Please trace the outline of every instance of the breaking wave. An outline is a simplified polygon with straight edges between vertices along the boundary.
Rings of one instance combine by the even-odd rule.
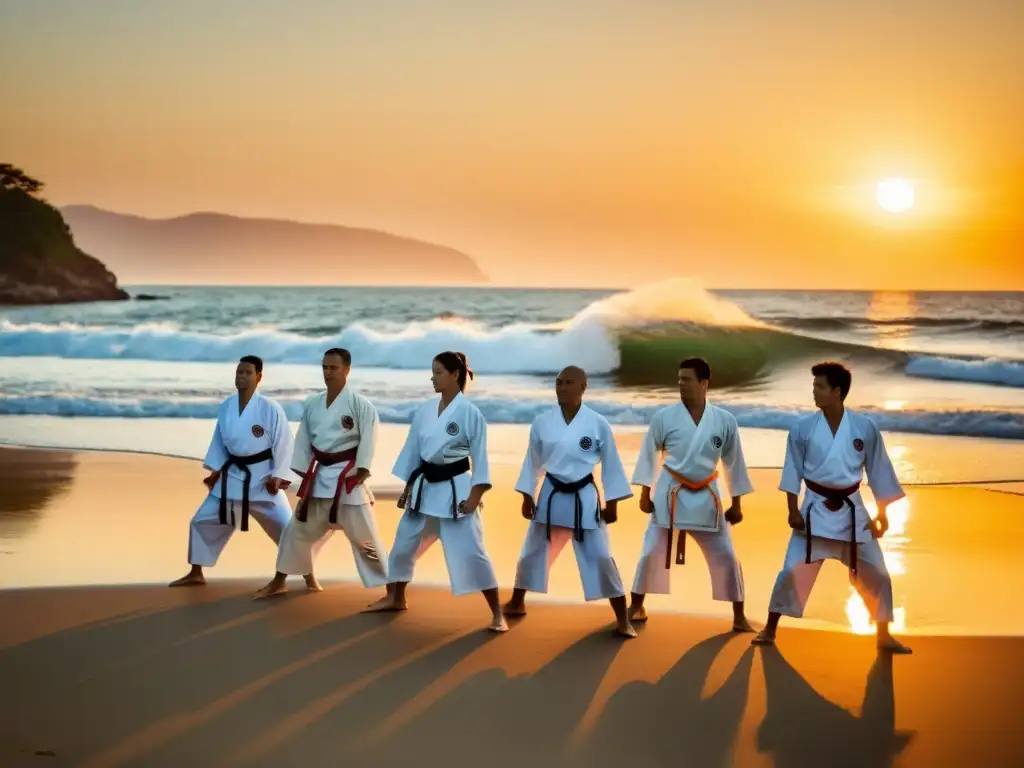
[[[567,364],[581,365],[592,375],[606,375],[625,385],[675,385],[675,364],[682,356],[701,355],[712,363],[714,386],[743,387],[770,376],[774,368],[792,361],[829,356],[838,359],[872,358],[914,377],[1024,387],[1024,362],[999,359],[971,359],[916,354],[818,338],[755,320],[731,302],[708,293],[688,280],[678,278],[598,300],[568,319],[551,325],[516,323],[493,327],[448,313],[430,320],[397,327],[391,322],[358,321],[330,334],[325,317],[317,333],[300,333],[267,327],[220,334],[189,331],[170,324],[146,324],[128,328],[59,324],[19,324],[0,320],[0,357],[40,356],[79,359],[125,359],[171,361],[233,362],[244,354],[258,354],[269,363],[317,364],[324,349],[333,345],[349,348],[357,366],[399,369],[428,368],[435,353],[445,349],[464,350],[476,372],[484,374],[554,374]]]

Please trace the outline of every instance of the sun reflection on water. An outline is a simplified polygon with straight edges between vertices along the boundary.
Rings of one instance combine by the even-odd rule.
[[[906,543],[906,526],[910,516],[910,501],[906,497],[895,502],[888,507],[889,528],[880,541],[883,557],[890,575],[894,577],[906,575],[904,553],[900,550]],[[876,627],[864,602],[854,588],[850,586],[850,594],[845,607],[846,616],[851,631],[856,634],[869,634],[874,632]],[[890,626],[891,631],[900,632],[906,630],[906,610],[904,606],[894,606],[894,618]],[[865,505],[872,516],[876,514],[875,505],[866,501]],[[894,584],[894,599],[896,593]]]

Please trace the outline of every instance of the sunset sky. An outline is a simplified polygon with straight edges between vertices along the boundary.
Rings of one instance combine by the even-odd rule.
[[[847,2],[724,0],[525,0],[521,2],[262,0],[46,0],[0,0],[0,162],[11,162],[47,182],[47,198],[160,218],[200,210],[372,227],[450,245],[471,254],[498,285],[631,286],[678,274],[697,278],[710,287],[1024,289],[1024,3],[1019,0],[851,0]],[[916,181],[917,204],[904,214],[885,213],[874,202],[875,183],[893,175]]]

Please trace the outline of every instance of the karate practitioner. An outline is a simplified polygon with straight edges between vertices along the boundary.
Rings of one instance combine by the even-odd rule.
[[[255,356],[245,356],[237,363],[235,378],[236,393],[223,402],[219,409],[217,422],[203,465],[211,473],[203,480],[210,492],[193,517],[190,526],[188,550],[189,573],[171,583],[172,587],[205,584],[203,568],[215,565],[221,552],[236,529],[248,531],[250,513],[276,545],[291,515],[291,508],[284,490],[294,477],[290,469],[294,443],[285,412],[278,403],[255,392],[262,379],[263,360]]]
[[[393,611],[407,609],[406,586],[412,580],[417,559],[439,538],[443,548],[453,594],[457,596],[482,591],[492,613],[491,631],[506,632],[508,627],[502,613],[496,576],[485,546],[481,514],[483,494],[491,487],[487,454],[486,423],[480,411],[463,395],[469,378],[473,376],[464,354],[446,350],[433,359],[431,381],[440,398],[426,402],[415,413],[404,445],[392,473],[407,484],[397,504],[405,511],[399,523],[389,561],[389,582],[386,596],[368,607],[367,611]]]
[[[773,645],[780,616],[801,617],[824,559],[841,560],[850,570],[851,583],[860,595],[876,623],[878,648],[898,653],[911,653],[911,649],[890,636],[889,625],[893,618],[892,583],[877,539],[888,530],[887,506],[905,496],[886,451],[880,431],[872,420],[843,406],[852,383],[852,374],[841,363],[827,362],[812,366],[814,402],[821,412],[799,420],[789,432],[780,489],[787,494],[789,526],[793,529],[782,569],[777,578],[770,601],[768,619],[763,630],[751,642],[760,645]],[[878,506],[877,517],[872,521],[858,490],[864,472]],[[802,482],[806,489],[802,504],[797,503]]]
[[[528,448],[515,489],[523,495],[522,515],[534,523],[529,526],[517,568],[515,587],[512,598],[502,610],[507,617],[526,615],[525,596],[527,591],[546,593],[550,569],[571,537],[586,600],[609,599],[617,620],[617,633],[626,637],[637,637],[627,615],[626,598],[617,566],[611,554],[607,525],[617,520],[617,503],[633,495],[618,452],[610,425],[605,418],[582,403],[588,379],[580,367],[568,366],[557,376],[555,386],[557,405],[537,417],[531,426]],[[603,509],[592,471],[599,462],[601,466],[601,483],[606,501]],[[539,494],[536,487],[543,476]]]
[[[728,526],[742,522],[741,497],[752,492],[735,417],[706,400],[711,374],[710,364],[700,358],[687,358],[679,364],[678,377],[681,402],[656,411],[641,449],[632,482],[642,486],[640,509],[651,515],[633,585],[629,617],[634,622],[648,620],[643,604],[646,593],[670,594],[673,531],[678,530],[675,563],[684,564],[686,537],[691,537],[702,550],[710,572],[713,600],[733,602],[733,630],[741,633],[753,631],[744,614],[744,580]],[[719,460],[723,464],[732,498],[730,507],[724,511],[717,483]],[[661,473],[656,470],[658,452],[665,453]]]
[[[304,575],[308,591],[323,591],[313,572],[313,562],[322,547],[336,530],[343,530],[350,544],[362,584],[369,588],[387,584],[387,554],[378,538],[372,513],[373,495],[365,483],[370,474],[379,425],[378,413],[368,399],[352,389],[347,383],[351,368],[351,354],[347,349],[331,348],[323,354],[322,369],[326,390],[306,399],[296,439],[292,467],[303,479],[298,492],[299,500],[295,513],[284,530],[279,546],[275,577],[255,595],[265,597],[286,592],[285,582],[288,575]]]

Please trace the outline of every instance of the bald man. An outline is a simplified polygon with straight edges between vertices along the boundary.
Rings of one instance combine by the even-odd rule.
[[[523,496],[522,515],[531,521],[518,564],[515,587],[512,598],[504,607],[505,616],[525,616],[525,595],[527,591],[547,593],[550,568],[568,541],[572,539],[586,601],[609,599],[617,620],[616,632],[625,637],[637,636],[627,616],[626,599],[620,575],[611,553],[607,524],[616,521],[618,501],[631,497],[632,490],[618,453],[610,425],[604,417],[582,404],[588,378],[581,368],[570,365],[557,376],[555,386],[557,405],[537,417],[531,426],[529,444],[516,488]],[[592,472],[599,462],[601,466],[601,484],[606,503],[604,508]]]

